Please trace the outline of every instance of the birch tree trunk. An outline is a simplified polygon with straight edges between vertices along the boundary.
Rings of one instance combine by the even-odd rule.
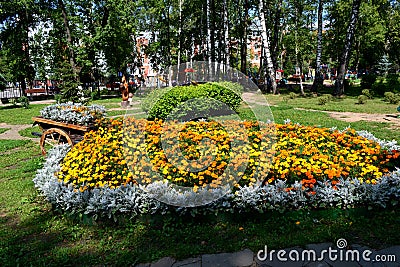
[[[260,0],[258,8],[259,8],[259,13],[260,21],[262,29],[261,28],[261,33],[263,44],[265,54],[265,58],[269,77],[270,77],[272,88],[273,95],[274,93],[275,95],[277,91],[277,87],[275,75],[275,71],[272,60],[271,56],[271,52],[270,43],[267,32],[266,22],[265,20],[264,5],[263,0]]]
[[[274,66],[275,69],[278,69],[277,58],[279,53],[278,51],[279,35],[280,31],[279,27],[282,14],[282,0],[278,0],[277,3],[274,21],[274,26],[273,37],[271,41],[271,56]],[[282,33],[281,36],[283,35]]]
[[[296,67],[300,69],[299,77],[300,91],[301,95],[303,96],[305,95],[302,80],[302,68],[299,63],[298,58],[298,49],[297,32],[297,19],[296,21],[295,44],[295,53],[296,63]]]
[[[241,61],[241,72],[247,75],[247,31],[249,15],[249,1],[247,0],[245,0],[244,5],[244,11],[241,13],[244,14],[244,15],[242,23],[243,23],[243,33],[241,45],[241,57],[240,55]]]
[[[211,15],[211,9],[210,11],[211,0],[207,0],[206,4],[206,8],[207,26],[207,48],[208,66],[208,74],[210,81],[212,78],[212,66],[211,61],[212,63],[211,56],[211,49],[212,51],[211,42],[211,21],[210,23]]]
[[[210,31],[211,49],[211,60],[212,62],[216,62],[216,46],[215,37],[216,39],[215,32],[215,4],[214,0],[210,0],[210,4],[209,8],[210,12],[209,17],[210,27]]]
[[[229,39],[229,30],[228,11],[228,7],[227,0],[224,0],[223,3],[223,17],[224,31],[224,35],[225,53],[225,60],[224,65],[225,63],[226,68],[229,67],[230,61]]]
[[[317,19],[318,23],[317,36],[317,41],[316,62],[316,68],[315,75],[313,83],[311,90],[313,92],[317,92],[318,88],[318,87],[323,85],[323,79],[321,71],[321,67],[322,47],[322,23],[323,23],[322,19],[323,7],[323,0],[319,0],[318,9]]]
[[[359,11],[361,3],[361,0],[353,0],[352,8],[351,13],[349,24],[347,30],[347,32],[343,50],[342,49],[342,54],[340,58],[340,63],[338,68],[338,72],[335,84],[335,89],[334,94],[338,96],[344,94],[344,82],[345,74],[350,56],[351,49],[353,40],[355,35],[355,31],[359,15]]]
[[[181,48],[182,50],[181,41],[182,23],[182,1],[184,0],[179,0],[179,18],[178,35],[178,50],[177,67],[177,75],[176,80],[179,81],[179,75],[181,59]]]

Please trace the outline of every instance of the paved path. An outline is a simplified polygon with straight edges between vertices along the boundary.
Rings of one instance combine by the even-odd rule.
[[[28,140],[39,141],[39,138],[34,138],[24,137],[19,134],[19,131],[32,127],[32,124],[14,125],[12,125],[4,123],[0,123],[0,128],[9,128],[9,130],[5,132],[0,134],[0,139],[20,140]]]
[[[338,250],[337,246],[330,243],[322,243],[320,244],[313,244],[307,245],[304,249],[299,247],[284,249],[285,252],[271,251],[267,249],[268,253],[266,259],[259,259],[258,254],[261,258],[265,258],[264,249],[255,253],[248,249],[233,253],[207,254],[201,256],[178,261],[170,257],[166,257],[151,263],[140,264],[134,265],[140,267],[282,267],[362,267],[366,266],[371,267],[400,267],[400,246],[394,246],[386,249],[378,250],[371,249],[358,245],[352,245],[343,250]],[[312,260],[315,251],[316,261]],[[278,255],[282,260],[278,261]],[[286,257],[287,261],[283,261]],[[385,259],[385,263],[381,261]]]

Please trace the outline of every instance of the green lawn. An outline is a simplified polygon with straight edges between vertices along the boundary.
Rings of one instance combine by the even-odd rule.
[[[121,106],[121,101],[122,101],[121,97],[116,97],[118,98],[111,98],[96,100],[92,101],[93,105],[94,104],[104,105],[107,108],[120,108]],[[141,98],[134,96],[132,100],[133,103],[140,103]]]
[[[295,123],[299,123],[303,125],[317,126],[324,127],[336,127],[339,129],[343,129],[349,126],[357,130],[367,130],[374,134],[378,138],[389,140],[395,140],[400,142],[400,132],[393,128],[391,128],[391,123],[359,121],[355,122],[347,122],[338,120],[331,118],[328,114],[320,112],[306,111],[298,110],[290,108],[284,107],[271,107],[272,112],[274,116],[275,122],[279,123],[283,123],[284,119],[289,119]]]
[[[382,99],[384,98],[378,98],[370,99],[364,104],[357,104],[357,96],[347,96],[342,99],[334,98],[325,105],[320,105],[318,101],[318,97],[303,97],[299,96],[293,99],[288,99],[286,102],[287,95],[267,95],[268,102],[272,104],[283,105],[299,108],[319,110],[326,111],[336,111],[341,112],[348,111],[346,112],[367,113],[390,114],[396,114],[398,105],[394,104],[390,104]]]
[[[41,133],[40,127],[38,126],[34,126],[27,128],[23,130],[19,131],[19,133],[21,136],[33,138],[38,138],[38,136],[32,135],[32,132]]]
[[[33,124],[33,122],[31,118],[34,116],[39,116],[40,114],[40,110],[44,107],[48,105],[44,104],[30,104],[30,108],[28,109],[18,106],[1,106],[0,109],[0,123],[17,124]]]

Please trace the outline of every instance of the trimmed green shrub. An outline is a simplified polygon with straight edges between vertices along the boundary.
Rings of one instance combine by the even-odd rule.
[[[92,91],[90,95],[91,95],[91,100],[94,101],[92,100],[96,100],[100,99],[100,92],[96,90],[94,91]]]
[[[291,99],[295,99],[297,96],[297,94],[293,92],[290,92],[289,95],[290,100]]]
[[[368,99],[373,99],[373,97],[372,92],[368,89],[363,89],[362,91],[362,95],[364,95],[368,97]]]
[[[229,111],[236,111],[242,101],[241,95],[243,88],[238,84],[227,82],[218,83],[216,82],[203,84],[184,86],[180,86],[169,88],[157,89],[151,92],[142,102],[142,108],[148,115],[149,120],[157,118],[164,119],[168,117],[180,120],[185,120],[198,117],[206,117],[218,114],[225,114]]]
[[[25,109],[29,109],[29,103],[30,105],[28,97],[24,96],[22,96],[18,98],[17,102],[21,104]]]
[[[59,104],[61,103],[62,95],[60,94],[56,94],[54,95],[54,99],[58,105]]]
[[[366,95],[359,95],[358,98],[358,102],[356,103],[361,104],[365,104],[368,98]]]
[[[384,93],[385,101],[386,101],[390,103],[391,104],[398,104],[398,103],[400,100],[400,96],[392,92],[386,92]]]
[[[324,95],[318,98],[318,104],[320,105],[324,105],[332,100],[332,96],[330,95]]]

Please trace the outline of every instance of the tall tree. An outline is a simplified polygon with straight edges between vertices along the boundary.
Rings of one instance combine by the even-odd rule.
[[[206,21],[207,27],[207,42],[206,40],[207,46],[207,53],[208,69],[209,75],[213,76],[212,75],[212,53],[213,55],[212,48],[212,42],[211,35],[212,30],[211,25],[211,1],[213,0],[207,0],[206,3],[206,15],[207,23]]]
[[[74,76],[75,81],[76,80],[78,79],[76,65],[76,61],[74,49],[74,43],[73,39],[70,25],[69,16],[67,13],[67,11],[63,0],[58,0],[58,5],[61,12],[63,21],[66,39],[66,47],[67,53],[69,57],[69,63],[72,69],[72,72]]]
[[[390,56],[397,65],[398,68],[400,68],[400,3],[397,1],[391,1],[390,4],[390,11],[388,15],[389,15],[390,19],[386,20],[387,24],[388,33],[387,36],[387,40],[390,45],[389,49]]]
[[[247,74],[247,34],[249,23],[249,0],[244,0],[244,2],[242,8],[241,16],[242,20],[241,22],[242,24],[242,33],[240,37],[241,41],[240,52],[240,60],[241,58],[240,68],[241,72]]]
[[[230,43],[229,42],[229,29],[228,10],[228,0],[223,0],[223,18],[224,40],[224,45],[225,49],[224,54],[225,52],[224,59],[224,64],[227,66],[231,65],[230,64],[230,52],[229,47]]]
[[[311,91],[315,92],[317,91],[319,87],[323,85],[323,78],[321,70],[322,47],[322,33],[323,21],[322,17],[323,11],[323,0],[319,0],[318,2],[317,21],[317,43],[316,56],[315,75]]]
[[[303,6],[301,2],[295,1],[294,4],[294,22],[295,52],[296,70],[299,70],[299,73],[295,73],[299,75],[299,77],[300,91],[301,95],[305,95],[302,81],[303,71],[303,62],[300,62],[299,47],[299,37],[298,39],[300,25],[299,27],[299,20],[301,19],[301,15],[303,12]]]
[[[361,3],[361,0],[353,0],[351,11],[350,20],[348,25],[347,32],[344,45],[340,59],[340,63],[338,68],[338,72],[335,84],[335,88],[334,95],[340,95],[344,94],[344,80],[350,56],[353,40],[355,35],[355,31],[359,15],[359,11]]]
[[[269,36],[268,36],[266,23],[264,9],[264,0],[260,0],[258,8],[260,20],[261,28],[261,33],[263,45],[264,52],[268,74],[271,84],[273,94],[276,94],[277,92],[276,73],[275,75],[276,71],[273,64],[271,56],[271,50]]]
[[[27,87],[27,82],[31,85],[35,75],[30,53],[31,52],[30,41],[30,32],[35,26],[39,17],[41,4],[35,0],[28,0],[20,1],[0,1],[0,29],[1,51],[1,55],[4,59],[3,63],[8,66],[8,68],[11,72],[7,74],[13,81],[18,81],[21,86],[22,92],[24,94]]]

